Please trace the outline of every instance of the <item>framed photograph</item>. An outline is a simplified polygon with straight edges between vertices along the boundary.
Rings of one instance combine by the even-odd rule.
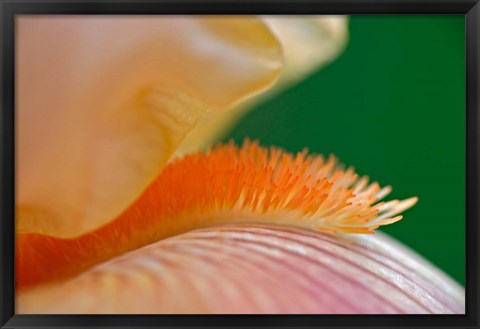
[[[369,327],[402,328],[413,327],[478,328],[479,234],[478,226],[479,24],[480,6],[477,1],[308,1],[204,2],[130,1],[3,1],[1,5],[2,97],[1,170],[1,328],[113,327],[154,328],[218,327],[333,328]]]

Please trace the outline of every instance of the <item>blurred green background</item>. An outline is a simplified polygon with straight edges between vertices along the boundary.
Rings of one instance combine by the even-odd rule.
[[[353,165],[360,174],[365,174],[384,185],[393,185],[393,192],[389,198],[419,197],[419,203],[405,214],[404,220],[382,229],[417,251],[449,274],[461,284],[465,285],[465,87],[464,16],[352,16],[349,23],[350,39],[346,49],[336,60],[301,83],[259,106],[245,117],[225,139],[233,138],[240,143],[245,136],[257,139],[264,145],[277,145],[294,152],[308,147],[311,152],[326,154],[335,153],[346,165]]]

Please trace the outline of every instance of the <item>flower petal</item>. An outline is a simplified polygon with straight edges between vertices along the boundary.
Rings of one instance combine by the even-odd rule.
[[[171,313],[273,313],[277,314],[340,313],[376,314],[381,313],[464,313],[464,289],[420,257],[383,234],[372,236],[354,236],[348,241],[324,234],[290,228],[251,226],[225,226],[194,231],[162,241],[113,259],[90,270],[65,283],[40,288],[18,294],[17,312],[22,313]]]
[[[265,93],[235,107],[229,111],[207,116],[199,121],[198,125],[189,133],[177,151],[178,156],[197,150],[220,137],[229,131],[235,122],[245,115],[245,113],[261,101],[298,82],[314,72],[319,68],[333,61],[344,49],[348,40],[348,16],[264,16],[263,19],[279,40],[282,46],[284,57],[284,68],[278,82]]]
[[[263,22],[254,18],[121,17],[76,17],[22,16],[18,22],[17,73],[18,135],[17,227],[20,232],[38,232],[64,237],[72,237],[98,227],[113,219],[135,199],[167,162],[184,137],[205,114],[226,109],[270,86],[278,78],[282,65],[281,45]]]
[[[266,16],[264,19],[273,32],[279,39],[284,50],[285,67],[278,85],[289,84],[296,82],[310,74],[320,67],[329,63],[337,57],[344,49],[348,40],[348,16]]]

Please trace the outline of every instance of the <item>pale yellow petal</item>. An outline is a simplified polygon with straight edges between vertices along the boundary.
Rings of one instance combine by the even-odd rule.
[[[348,16],[269,16],[264,18],[267,24],[279,39],[283,47],[285,60],[285,67],[279,84],[276,85],[278,89],[282,84],[287,85],[299,81],[315,71],[320,67],[329,63],[336,58],[344,49],[348,40]]]
[[[77,235],[107,223],[129,206],[167,162],[184,137],[195,125],[200,118],[208,113],[221,111],[269,87],[278,78],[282,65],[282,51],[276,38],[260,20],[253,18],[200,18],[148,16],[144,17],[79,17],[25,16],[18,19],[17,69],[17,227],[19,231],[40,232],[65,237]]]
[[[238,121],[246,112],[261,101],[271,97],[289,86],[298,82],[333,60],[344,50],[348,40],[348,16],[264,16],[264,20],[281,42],[284,54],[285,65],[280,80],[268,92],[243,103],[231,110],[205,117],[199,123],[188,135],[177,152],[180,155],[196,150],[210,143],[230,130],[234,123]]]

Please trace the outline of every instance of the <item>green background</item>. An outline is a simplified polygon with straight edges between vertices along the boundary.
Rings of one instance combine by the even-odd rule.
[[[307,146],[311,152],[326,154],[335,153],[346,165],[353,165],[360,174],[365,174],[384,185],[392,185],[394,191],[388,198],[405,198],[416,195],[420,202],[405,214],[404,220],[381,229],[417,251],[461,283],[465,285],[465,101],[464,16],[352,16],[349,23],[350,39],[346,49],[336,60],[299,84],[264,103],[246,116],[225,139],[233,138],[240,143],[245,136],[257,139],[264,145],[277,145],[296,152]]]

